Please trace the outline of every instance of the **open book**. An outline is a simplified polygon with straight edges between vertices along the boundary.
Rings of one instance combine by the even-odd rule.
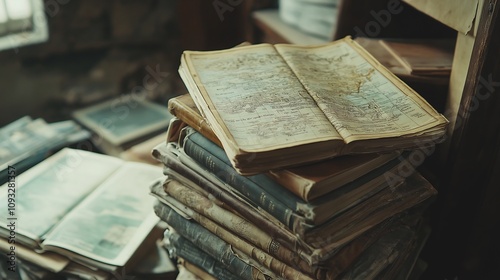
[[[0,199],[6,203],[2,203],[0,215],[0,236],[36,250],[56,252],[78,263],[111,272],[126,266],[142,244],[146,241],[159,220],[153,212],[154,199],[149,195],[148,187],[162,173],[161,168],[145,164],[128,162],[112,157],[79,150],[75,150],[66,148],[17,177],[11,177],[9,182],[0,188]],[[12,236],[12,226],[16,231]]]
[[[226,50],[202,52],[184,51],[179,72],[197,106],[210,124],[236,169],[243,174],[250,174],[319,160],[344,154],[374,152],[414,147],[428,143],[436,143],[443,137],[448,121],[413,90],[401,81],[350,38],[346,38],[320,46],[275,45],[265,44],[246,46]]]

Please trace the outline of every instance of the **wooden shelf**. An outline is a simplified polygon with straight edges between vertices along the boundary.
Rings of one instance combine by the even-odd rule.
[[[252,13],[252,19],[257,27],[259,28],[262,33],[263,38],[260,38],[260,41],[271,43],[290,43],[302,45],[311,45],[324,43],[329,41],[326,39],[319,38],[301,31],[297,28],[286,23],[280,18],[278,9],[267,9],[265,10],[257,10]]]

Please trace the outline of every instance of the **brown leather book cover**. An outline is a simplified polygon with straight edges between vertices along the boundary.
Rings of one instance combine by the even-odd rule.
[[[344,156],[323,161],[318,163],[274,171],[272,170],[268,173],[270,177],[306,201],[312,201],[338,188],[383,165],[398,156],[397,152],[382,154],[364,154],[349,156]]]
[[[208,122],[201,115],[193,100],[189,94],[185,94],[180,96],[172,98],[168,101],[168,109],[170,113],[187,124],[192,127],[213,142],[222,147],[222,145],[219,140],[215,135]]]
[[[401,149],[413,149],[423,144],[442,142],[449,121],[416,92],[382,65],[362,47],[349,37],[319,46],[278,45],[261,44],[224,50],[200,52],[184,51],[178,71],[197,107],[209,123],[216,136],[220,140],[233,168],[240,174],[245,176],[259,174],[272,170],[296,166],[349,154],[385,152]],[[412,110],[412,114],[394,113]]]

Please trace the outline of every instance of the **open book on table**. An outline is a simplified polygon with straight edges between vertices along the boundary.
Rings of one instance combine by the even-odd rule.
[[[184,51],[179,72],[198,108],[210,124],[236,169],[242,174],[252,174],[288,166],[298,165],[344,154],[377,152],[415,147],[441,141],[448,121],[412,89],[396,77],[349,37],[328,44],[315,46],[278,45],[262,44],[217,51],[198,52]]]
[[[162,174],[161,168],[145,164],[128,162],[112,157],[79,150],[66,148],[17,177],[11,177],[9,182],[0,188],[0,199],[11,203],[2,203],[0,234],[3,238],[17,242],[39,251],[53,251],[65,256],[74,261],[92,267],[112,272],[119,268],[125,267],[143,243],[147,241],[153,229],[159,220],[153,212],[154,199],[149,195],[148,186]],[[12,236],[12,224],[16,234]],[[15,171],[15,165],[11,170]]]

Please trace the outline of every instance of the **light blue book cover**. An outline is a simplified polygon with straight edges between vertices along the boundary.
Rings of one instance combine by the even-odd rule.
[[[124,95],[119,98],[76,111],[73,115],[75,119],[83,124],[110,143],[118,146],[154,132],[162,129],[166,130],[172,116],[168,113],[167,106],[162,106],[132,95]]]

